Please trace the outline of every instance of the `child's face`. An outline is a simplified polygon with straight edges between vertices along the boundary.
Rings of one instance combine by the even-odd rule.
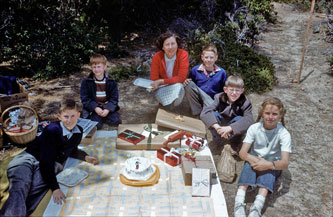
[[[168,58],[172,58],[172,57],[177,54],[176,53],[178,48],[177,40],[176,42],[175,36],[174,38],[173,36],[168,38],[163,42],[163,48],[162,48],[163,50],[166,54]]]
[[[229,102],[231,102],[232,103],[236,101],[244,91],[244,88],[242,88],[231,86],[227,86],[229,87],[224,87],[224,92],[227,94]]]
[[[66,128],[66,129],[71,130],[75,127],[80,116],[80,112],[79,112],[75,109],[66,109],[57,115],[59,120],[61,121]]]
[[[107,68],[106,64],[100,63],[96,64],[91,65],[91,68],[94,74],[97,79],[102,79],[104,76],[104,72]]]
[[[281,117],[280,111],[278,107],[274,105],[266,105],[264,109],[263,110],[262,117],[264,121],[264,128],[268,130],[276,128],[277,124]]]
[[[214,66],[215,62],[216,62],[218,57],[214,52],[210,51],[204,51],[201,56],[201,58],[205,67],[205,68],[212,69]]]

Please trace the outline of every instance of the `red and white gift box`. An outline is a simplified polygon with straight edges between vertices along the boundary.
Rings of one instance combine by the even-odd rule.
[[[185,142],[185,144],[191,148],[197,150],[202,150],[206,144],[206,140],[200,137],[194,136],[195,135],[188,136],[190,135],[186,135],[184,136]]]
[[[181,162],[181,154],[177,153],[174,148],[173,148],[164,147],[158,150],[157,151],[157,158],[158,158],[168,164],[172,166],[176,166],[180,164]]]

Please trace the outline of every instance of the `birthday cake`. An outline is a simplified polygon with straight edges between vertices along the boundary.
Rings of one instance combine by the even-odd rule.
[[[149,159],[142,157],[133,157],[128,159],[127,159],[125,163],[125,167],[121,169],[121,174],[125,176],[127,179],[132,180],[138,180],[145,181],[149,179],[154,173],[156,169],[151,163]]]

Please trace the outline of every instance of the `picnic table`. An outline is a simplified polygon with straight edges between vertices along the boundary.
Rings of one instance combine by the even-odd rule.
[[[191,197],[191,186],[184,185],[180,166],[173,167],[156,158],[156,150],[120,150],[116,149],[116,144],[117,131],[97,131],[96,138],[93,144],[83,144],[79,146],[90,155],[98,156],[100,163],[96,166],[71,158],[66,161],[65,168],[73,167],[77,167],[89,173],[88,178],[75,187],[67,187],[61,184],[60,187],[66,196],[66,203],[59,205],[55,204],[51,198],[44,212],[43,216],[143,216],[221,216],[226,217],[228,216],[226,203],[219,178],[211,185],[211,193],[210,197]],[[148,158],[151,162],[159,167],[160,173],[160,178],[158,183],[149,187],[132,187],[122,184],[119,179],[120,170],[124,165],[125,160],[134,156],[140,156]],[[204,148],[199,155],[209,155],[213,161],[212,155],[208,147]]]

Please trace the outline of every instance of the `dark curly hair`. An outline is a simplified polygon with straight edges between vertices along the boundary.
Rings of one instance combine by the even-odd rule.
[[[174,37],[176,40],[178,47],[178,48],[182,48],[182,41],[180,37],[175,33],[168,31],[164,33],[159,36],[155,41],[155,46],[160,50],[162,50],[164,41],[169,38],[172,37]]]

